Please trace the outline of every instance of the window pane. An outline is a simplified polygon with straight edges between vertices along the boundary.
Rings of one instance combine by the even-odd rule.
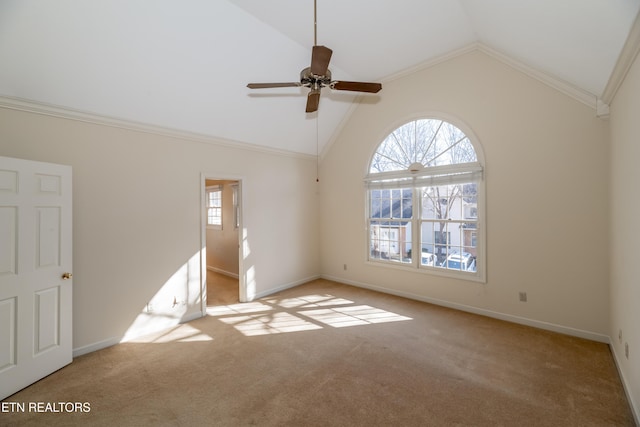
[[[440,120],[428,119],[423,119],[410,122],[398,128],[386,137],[374,154],[370,166],[370,173],[405,170],[413,163],[418,162],[427,167],[434,166],[457,164],[477,161],[477,157],[472,144],[463,132],[454,125]]]
[[[404,263],[411,263],[411,249],[412,245],[411,238],[411,225],[410,221],[398,221],[370,220],[370,259],[394,261]]]
[[[370,218],[383,218],[387,219],[398,218],[412,218],[413,211],[412,206],[412,189],[387,189],[383,190],[370,190]]]
[[[222,225],[222,217],[221,219],[222,211],[222,189],[207,189],[206,194],[207,216],[207,225]]]
[[[439,186],[425,187],[421,189],[422,199],[422,219],[444,219],[459,220],[470,216],[472,212],[475,214],[474,218],[477,218],[477,196],[475,192],[475,184],[467,183],[463,184],[445,185]],[[466,194],[473,188],[473,194]]]

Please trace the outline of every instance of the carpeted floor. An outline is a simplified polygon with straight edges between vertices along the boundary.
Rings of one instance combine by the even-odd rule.
[[[176,426],[634,426],[634,420],[607,345],[509,323],[327,281],[318,280],[251,303],[237,304],[237,285],[227,279],[227,291],[209,289],[209,301],[218,301],[209,308],[209,316],[133,343],[124,343],[74,359],[72,364],[5,400],[5,402],[87,402],[91,412],[57,413],[0,413],[0,425]]]

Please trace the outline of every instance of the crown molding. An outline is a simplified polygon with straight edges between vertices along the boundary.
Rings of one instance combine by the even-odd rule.
[[[625,78],[635,59],[640,51],[640,13],[638,13],[612,72],[609,80],[602,94],[602,101],[607,104],[611,103],[615,97],[618,90]]]
[[[455,58],[469,53],[478,50],[478,43],[472,43],[472,44],[436,57],[420,63],[412,67],[403,70],[397,73],[392,74],[380,79],[384,84],[413,74],[432,67]]]
[[[598,100],[597,96],[566,81],[534,68],[501,52],[487,46],[479,43],[476,49],[519,71],[533,78],[583,104],[593,109],[598,112]]]
[[[296,158],[314,159],[318,156],[273,148],[191,132],[138,122],[102,115],[24,99],[20,98],[0,95],[0,108],[20,111],[98,125],[167,137],[223,147]]]
[[[598,117],[604,118],[608,113],[608,106],[598,100],[597,96],[570,83],[547,73],[534,68],[508,55],[479,42],[476,42],[469,45],[446,54],[422,63],[398,73],[388,76],[381,81],[388,82],[399,79],[463,55],[473,52],[481,52],[512,68],[517,70],[574,99],[593,109],[597,112]]]

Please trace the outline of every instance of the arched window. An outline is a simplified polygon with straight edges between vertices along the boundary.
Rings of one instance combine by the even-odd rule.
[[[443,275],[449,275],[483,282],[485,277],[484,244],[484,192],[483,169],[474,146],[467,135],[451,123],[436,119],[420,119],[408,123],[396,129],[381,142],[372,158],[365,181],[368,191],[367,205],[368,217],[368,251],[369,261],[397,265]]]

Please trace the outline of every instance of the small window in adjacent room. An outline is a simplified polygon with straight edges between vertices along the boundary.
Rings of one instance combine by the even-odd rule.
[[[484,227],[484,190],[483,169],[476,148],[468,136],[457,127],[445,121],[436,119],[420,119],[408,123],[395,130],[382,141],[372,158],[365,181],[367,189],[368,245],[368,261],[429,273],[485,282]]]
[[[207,228],[222,229],[222,186],[218,185],[206,187],[206,197],[207,219]]]
[[[234,225],[234,229],[240,228],[239,227],[240,215],[239,208],[240,210],[239,191],[239,187],[237,183],[235,183],[231,185],[231,186],[233,198],[233,204],[234,222],[233,220]]]

